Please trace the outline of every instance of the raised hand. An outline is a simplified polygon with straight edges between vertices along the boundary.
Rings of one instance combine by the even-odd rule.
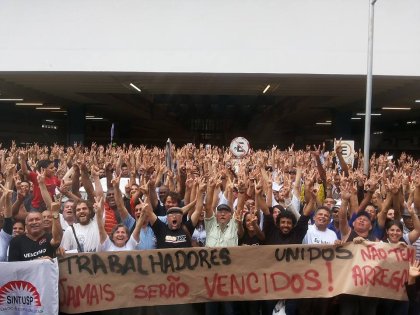
[[[102,215],[104,208],[104,198],[103,196],[99,197],[95,196],[94,198],[95,200],[95,204],[94,202],[93,208],[96,214],[98,215]]]

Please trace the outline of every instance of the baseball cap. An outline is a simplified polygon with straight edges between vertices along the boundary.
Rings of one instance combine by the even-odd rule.
[[[359,218],[360,216],[364,216],[368,218],[370,221],[371,219],[371,217],[369,213],[363,210],[361,211],[359,211],[356,216],[355,219]]]
[[[181,208],[177,207],[172,207],[167,210],[167,214],[176,213],[178,213],[183,214],[183,210]]]
[[[232,209],[226,204],[221,204],[217,206],[216,210],[219,211],[225,210],[231,212],[232,212]]]

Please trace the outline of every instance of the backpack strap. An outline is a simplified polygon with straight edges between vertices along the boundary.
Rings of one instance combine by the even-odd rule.
[[[75,230],[73,225],[70,225],[72,229],[74,237],[76,241],[78,249],[78,252],[83,252],[80,244],[75,232]]]

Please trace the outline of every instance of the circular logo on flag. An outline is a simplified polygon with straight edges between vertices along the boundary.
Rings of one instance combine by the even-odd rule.
[[[230,145],[230,150],[235,157],[240,158],[241,158],[248,154],[250,148],[249,143],[247,139],[243,137],[237,137],[233,139]]]

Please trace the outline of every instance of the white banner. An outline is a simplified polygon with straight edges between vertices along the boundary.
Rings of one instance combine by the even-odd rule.
[[[57,260],[40,259],[38,260],[19,262],[6,262],[0,263],[0,314],[4,315],[37,314],[46,314],[50,315],[58,314],[58,276],[59,276]]]

